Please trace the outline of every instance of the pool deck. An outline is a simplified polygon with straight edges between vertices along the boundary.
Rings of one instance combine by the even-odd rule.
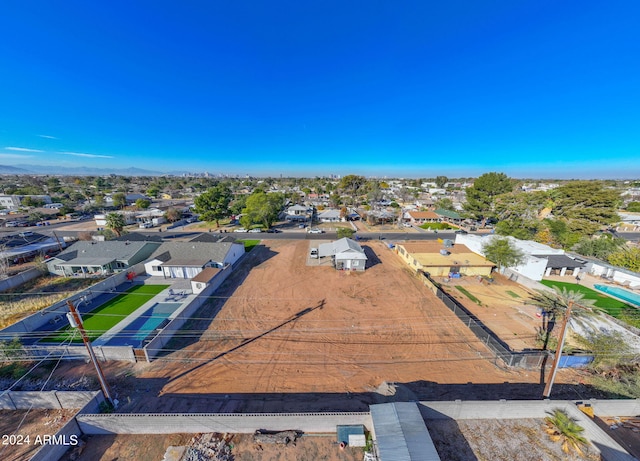
[[[189,285],[189,289],[181,288],[185,284],[177,283],[173,283],[172,286],[164,290],[155,296],[143,305],[134,311],[112,328],[103,334],[93,342],[93,346],[105,346],[108,342],[119,334],[132,322],[144,314],[149,309],[157,303],[175,303],[181,305],[167,318],[172,319],[187,305],[197,296],[192,293]],[[171,282],[171,280],[163,279],[164,283]],[[123,347],[121,346],[113,346],[116,347]]]

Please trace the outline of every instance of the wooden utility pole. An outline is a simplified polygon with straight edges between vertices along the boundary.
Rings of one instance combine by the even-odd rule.
[[[67,303],[69,307],[71,319],[69,319],[71,326],[78,329],[92,361],[95,367],[102,390],[107,401],[112,405],[114,405],[107,382],[106,381],[101,368],[97,360],[88,337],[84,329],[81,317],[80,316],[72,302],[68,299]]]
[[[570,300],[565,311],[564,316],[557,347],[549,378],[546,384],[543,394],[544,398],[549,398],[556,374],[565,341],[566,331],[570,317],[572,308],[574,303],[573,300]]]

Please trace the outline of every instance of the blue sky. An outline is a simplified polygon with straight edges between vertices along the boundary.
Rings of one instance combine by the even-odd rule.
[[[400,2],[203,1],[65,2],[8,0],[0,3],[0,165],[37,164],[202,171],[214,173],[277,175],[357,174],[399,176],[467,176],[495,170],[517,177],[640,177],[640,47],[640,1],[507,0],[434,2],[425,0]]]

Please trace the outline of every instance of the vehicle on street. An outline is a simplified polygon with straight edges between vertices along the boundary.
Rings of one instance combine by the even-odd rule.
[[[254,228],[247,231],[250,233],[261,233],[262,231],[262,229],[260,228]]]
[[[243,228],[240,228],[236,229],[232,232],[241,233],[246,233],[247,231],[247,229]]]
[[[313,234],[320,234],[324,232],[322,229],[316,228],[310,228],[308,231],[308,233]]]
[[[267,233],[281,233],[282,231],[278,229],[272,228],[266,230]]]
[[[455,231],[455,234],[459,234],[463,235],[468,234],[467,230],[459,229]]]

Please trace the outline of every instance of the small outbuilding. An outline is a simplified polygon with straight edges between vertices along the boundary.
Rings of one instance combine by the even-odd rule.
[[[319,258],[331,256],[334,260],[334,267],[339,270],[349,270],[364,271],[366,265],[367,257],[363,249],[358,243],[351,239],[347,238],[343,238],[333,242],[319,244]]]

